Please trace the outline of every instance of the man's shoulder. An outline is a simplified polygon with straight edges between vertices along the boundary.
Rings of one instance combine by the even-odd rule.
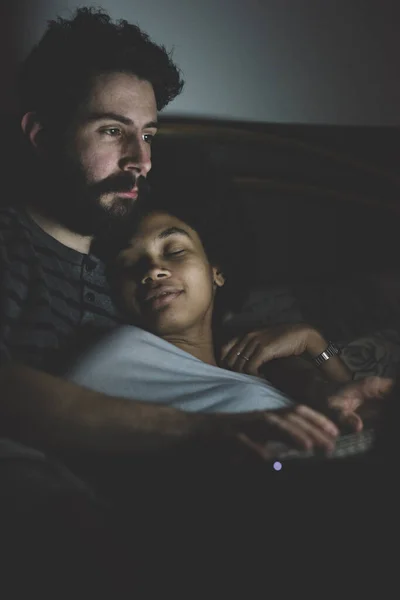
[[[27,256],[31,256],[33,243],[29,223],[24,215],[24,210],[17,207],[11,206],[6,207],[2,206],[0,209],[0,260],[2,265],[17,261],[25,260]]]
[[[0,237],[2,240],[13,239],[17,233],[18,237],[23,236],[27,237],[30,233],[28,225],[22,208],[17,206],[0,206]]]

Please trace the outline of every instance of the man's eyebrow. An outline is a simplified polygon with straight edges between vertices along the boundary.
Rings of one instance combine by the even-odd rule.
[[[164,230],[157,235],[158,240],[159,239],[164,239],[172,235],[176,234],[180,234],[185,236],[191,239],[191,237],[189,233],[185,230],[181,228],[177,227],[171,227]]]
[[[111,120],[118,121],[128,126],[134,125],[134,122],[130,119],[120,114],[112,112],[93,112],[88,115],[87,120],[90,122],[102,120]],[[143,128],[158,128],[159,126],[158,121],[150,121],[145,124]]]

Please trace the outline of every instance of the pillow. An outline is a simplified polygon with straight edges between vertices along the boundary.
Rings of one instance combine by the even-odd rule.
[[[239,333],[271,325],[287,323],[297,323],[305,321],[302,312],[295,296],[290,286],[278,285],[271,285],[255,288],[250,291],[240,311],[226,316],[224,323],[224,328],[229,331],[234,331]]]
[[[394,378],[399,371],[400,363],[400,336],[399,332],[393,329],[385,329],[353,340],[345,344],[341,343],[342,347],[342,353],[341,357],[346,364],[354,373],[354,378],[359,379],[368,376],[376,375]]]
[[[349,309],[345,310],[345,296],[340,293],[341,303],[336,315],[329,319],[334,311],[331,303],[328,314],[318,311],[313,315],[312,310],[308,310],[306,316],[292,287],[284,285],[270,285],[253,289],[249,294],[240,312],[229,314],[224,324],[227,335],[234,335],[260,328],[278,324],[289,323],[312,322],[329,338],[334,331],[340,335],[332,338],[342,349],[342,359],[353,373],[355,379],[376,375],[394,378],[400,370],[400,332],[393,326],[366,332],[368,320],[365,307],[359,320],[362,324],[364,331],[362,335],[358,335],[359,321],[354,325],[352,318],[355,306],[361,301],[360,289],[353,297],[347,296]],[[328,293],[334,286],[334,282],[327,284],[328,291],[323,291],[321,285],[310,284],[308,293],[315,298],[314,293],[317,286],[323,298],[329,296],[332,303],[333,297]],[[339,284],[335,295],[343,291]],[[372,327],[376,319],[372,318]]]

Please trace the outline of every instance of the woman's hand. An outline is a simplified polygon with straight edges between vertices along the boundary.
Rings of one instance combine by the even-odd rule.
[[[278,325],[265,328],[234,338],[222,347],[220,365],[231,370],[257,376],[262,375],[262,367],[273,360],[292,357],[299,357],[305,353],[309,358],[314,358],[326,350],[328,343],[319,331],[307,324]],[[315,367],[314,372],[319,372],[328,380],[342,383],[346,383],[352,380],[352,373],[338,355],[322,363],[319,369]],[[304,395],[309,390],[301,390]]]
[[[223,346],[221,353],[221,366],[239,372],[255,375],[259,375],[261,367],[265,364],[275,359],[301,355],[306,352],[313,356],[317,356],[326,349],[328,343],[316,329],[306,324],[292,324],[273,326],[250,332],[242,336],[233,339]]]

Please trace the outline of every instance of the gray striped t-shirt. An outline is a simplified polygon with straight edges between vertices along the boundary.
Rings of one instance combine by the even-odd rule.
[[[60,373],[66,361],[84,347],[97,332],[114,326],[118,321],[115,309],[110,299],[103,263],[96,256],[82,254],[65,246],[43,231],[22,208],[0,207],[0,366],[11,360],[56,374]]]

